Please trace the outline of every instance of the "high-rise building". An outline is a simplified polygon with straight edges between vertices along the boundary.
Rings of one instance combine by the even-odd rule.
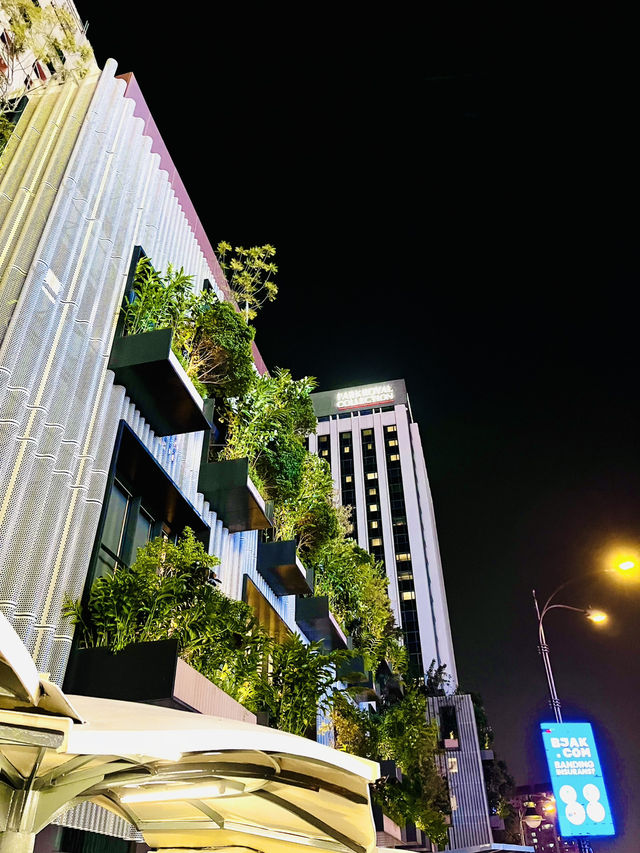
[[[446,671],[455,683],[457,675],[432,499],[418,426],[413,419],[404,380],[396,380],[369,385],[315,393],[312,398],[318,422],[316,435],[311,437],[310,449],[330,464],[337,493],[341,503],[352,507],[353,535],[359,545],[384,563],[389,582],[389,595],[398,625],[402,627],[407,648],[413,663],[423,673],[434,660],[437,666],[446,665]]]
[[[338,501],[352,510],[353,534],[359,545],[383,563],[389,580],[389,594],[397,624],[401,627],[412,664],[423,674],[434,662],[436,667],[445,665],[452,687],[458,682],[432,498],[418,426],[413,418],[404,379],[314,393],[312,398],[317,419],[317,433],[310,437],[310,449],[330,464]],[[447,778],[451,800],[450,850],[491,843],[492,838],[477,729],[470,695],[449,695],[430,698],[429,708],[432,718],[438,721],[442,744],[441,771]]]

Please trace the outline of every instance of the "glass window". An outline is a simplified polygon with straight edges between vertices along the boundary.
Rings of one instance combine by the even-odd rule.
[[[321,455],[324,457],[326,457],[329,455],[329,451],[326,449],[325,449],[321,451]]]
[[[369,522],[369,526],[371,529],[375,529],[378,528],[379,524],[380,523],[376,520],[374,520]]]
[[[135,520],[135,526],[133,534],[132,555],[132,560],[135,561],[138,548],[144,547],[150,541],[153,520],[144,510],[140,509]]]
[[[366,478],[369,480],[377,479],[379,477],[378,476],[377,472],[371,472],[366,474]]]
[[[103,530],[102,543],[106,548],[101,547],[99,552],[95,576],[96,579],[115,570],[116,562],[107,551],[115,554],[118,558],[121,554],[126,519],[130,496],[115,482],[111,491]]]
[[[345,478],[345,482],[350,483],[351,483],[353,479],[352,475],[347,475]]]
[[[346,445],[345,444],[342,449],[344,453],[350,453],[350,446]]]
[[[415,592],[413,591],[402,591],[401,596],[402,600],[415,600]]]
[[[396,553],[395,558],[397,562],[411,561],[411,556],[409,552],[405,552],[403,553]]]
[[[372,538],[370,541],[370,545],[373,547],[377,547],[382,545],[382,539],[380,538]]]
[[[375,488],[371,488],[368,490],[368,494],[371,496],[373,496],[377,495],[377,488],[373,487]]]
[[[366,437],[367,436],[371,436],[373,431],[371,430],[373,429],[366,429],[362,431],[362,435]]]
[[[370,512],[377,512],[378,510],[378,505],[376,504],[370,504],[369,507]]]
[[[396,439],[392,439],[387,442],[389,447],[393,447],[398,446],[398,440]]]
[[[389,460],[392,461],[399,461],[399,455],[397,454],[392,454],[389,456]]]

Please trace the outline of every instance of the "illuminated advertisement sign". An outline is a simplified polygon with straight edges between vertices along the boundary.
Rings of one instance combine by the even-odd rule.
[[[337,409],[356,408],[369,405],[376,405],[393,402],[394,398],[393,387],[389,384],[381,384],[379,385],[349,389],[341,390],[336,397],[335,404]]]
[[[567,837],[586,836],[610,836],[616,834],[592,727],[590,723],[541,723],[541,731],[554,794],[556,801],[560,834]]]

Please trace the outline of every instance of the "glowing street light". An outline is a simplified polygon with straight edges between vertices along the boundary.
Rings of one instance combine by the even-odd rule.
[[[571,578],[559,586],[549,597],[541,609],[539,606],[535,590],[532,591],[538,622],[538,628],[539,650],[542,657],[549,690],[550,702],[557,723],[563,722],[560,701],[558,697],[550,661],[549,650],[544,631],[543,622],[545,616],[551,609],[562,609],[580,613],[596,625],[602,625],[608,621],[608,615],[602,610],[591,608],[584,609],[562,604],[552,603],[556,595],[569,584],[580,579]],[[618,562],[618,568],[625,573],[636,567],[634,561],[626,559]],[[594,574],[610,573],[613,569],[606,569],[588,573],[589,575]]]

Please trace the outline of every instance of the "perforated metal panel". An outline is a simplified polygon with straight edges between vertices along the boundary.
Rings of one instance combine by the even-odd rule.
[[[198,287],[213,276],[168,180],[134,110],[134,103],[124,96],[124,82],[115,78],[115,63],[109,62],[103,73],[80,84],[68,83],[33,98],[18,125],[0,173],[0,437],[0,608],[13,622],[42,670],[62,681],[73,632],[59,614],[65,594],[76,599],[82,592],[102,504],[119,419],[124,418],[212,528],[212,550],[224,559],[219,571],[228,594],[241,596],[243,574],[248,573],[275,609],[294,627],[291,603],[276,597],[255,570],[256,533],[229,535],[197,490],[202,433],[174,437],[170,443],[156,436],[106,368],[133,247],[141,244],[158,267],[183,266]]]

